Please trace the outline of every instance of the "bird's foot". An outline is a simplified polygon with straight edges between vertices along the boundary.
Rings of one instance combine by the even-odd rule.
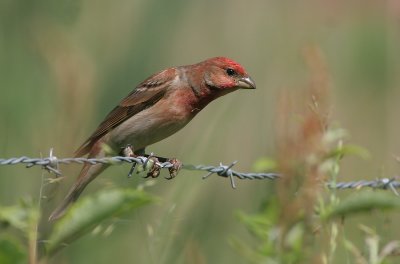
[[[144,149],[137,152],[133,149],[132,145],[128,145],[122,148],[120,154],[126,157],[135,157],[142,156],[148,158],[144,162],[142,170],[148,171],[144,178],[157,178],[160,174],[162,168],[159,162],[168,162],[172,164],[172,166],[168,168],[169,172],[169,177],[164,177],[168,180],[175,178],[182,167],[182,162],[175,158],[167,158],[150,155],[144,153]],[[131,177],[136,167],[136,163],[133,164],[128,174],[128,177]],[[136,172],[139,173],[139,170]]]
[[[143,165],[145,170],[147,170],[147,165],[150,165],[149,171],[145,177],[143,178],[149,178],[147,177],[156,178],[160,175],[161,170],[161,166],[160,166],[158,158],[153,156],[150,156]],[[152,164],[147,164],[150,162]]]
[[[182,167],[182,165],[183,165],[181,161],[175,158],[172,158],[167,160],[169,162],[173,165],[172,167],[168,168],[169,172],[169,177],[164,177],[168,180],[170,180],[176,177],[178,173]]]
[[[124,156],[125,157],[136,157],[135,152],[134,154],[133,146],[129,144],[125,147],[121,148],[120,155]],[[134,171],[136,167],[136,162],[134,162],[131,167],[131,168],[128,173],[128,178],[131,178]]]

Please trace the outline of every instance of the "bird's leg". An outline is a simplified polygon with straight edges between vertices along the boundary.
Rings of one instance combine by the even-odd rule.
[[[155,178],[159,176],[161,170],[161,166],[159,165],[159,161],[158,157],[153,156],[145,154],[145,148],[137,150],[137,151],[134,150],[132,144],[131,146],[130,144],[125,147],[121,148],[121,150],[120,154],[126,157],[134,157],[143,156],[147,158],[148,159],[144,162],[143,166],[145,169],[148,163],[149,162],[153,163],[149,171],[145,177],[146,178],[150,177]],[[136,162],[134,162],[128,174],[128,177],[132,177],[132,175],[134,171],[136,166]],[[161,158],[161,159],[166,160],[165,158]]]
[[[178,173],[182,167],[182,165],[183,165],[181,161],[175,158],[168,158],[156,156],[152,156],[147,154],[143,154],[143,156],[150,158],[155,158],[160,162],[168,162],[172,164],[172,165],[173,166],[168,168],[169,172],[169,177],[165,177],[165,179],[169,180],[172,179],[177,176]],[[157,175],[157,176],[154,177],[158,177],[159,173],[159,171]],[[151,176],[153,177],[155,176],[149,175],[147,177]]]
[[[152,165],[149,171],[145,177],[146,178],[150,177],[155,178],[156,178],[160,175],[161,169],[162,167],[158,164],[160,164],[158,159],[159,158],[154,156],[148,155],[144,155],[145,157],[147,156],[147,159],[145,163],[143,164],[146,170],[146,166],[148,162],[152,162]]]
[[[124,156],[125,157],[136,157],[136,156],[133,149],[132,144],[131,146],[130,144],[123,148],[121,148],[120,155]],[[134,162],[131,167],[128,174],[128,178],[131,178],[136,166],[136,162]]]
[[[136,157],[145,155],[145,150],[144,148],[136,151],[134,151],[133,146],[129,144],[125,147],[121,148],[120,155],[122,155],[125,157]],[[132,177],[132,175],[136,167],[137,162],[133,162],[132,166],[128,174],[128,178]],[[149,177],[150,176],[149,174],[145,177]],[[146,162],[147,164],[147,161]],[[154,172],[153,173],[154,175]]]
[[[169,161],[173,166],[169,168],[168,167],[169,173],[169,177],[164,177],[168,180],[172,179],[177,176],[178,173],[182,167],[182,165],[183,165],[181,161],[175,158],[170,158],[172,159],[168,159],[168,163]]]
[[[126,147],[122,148],[121,153],[124,155],[122,156],[131,157],[143,156],[149,159],[143,164],[146,165],[148,161],[152,161],[153,162],[153,166],[152,167],[145,178],[151,177],[154,178],[158,177],[160,173],[161,167],[158,163],[159,162],[168,162],[172,164],[173,166],[168,168],[169,172],[169,177],[164,177],[169,180],[175,178],[182,166],[182,162],[179,160],[175,158],[168,158],[146,154],[145,153],[145,148],[135,151],[134,150],[132,146],[133,145],[127,145]],[[131,177],[136,166],[135,162],[129,172],[128,177]]]
[[[126,146],[121,148],[121,150],[119,154],[125,157],[132,157],[134,154],[133,146],[129,144],[129,145]]]

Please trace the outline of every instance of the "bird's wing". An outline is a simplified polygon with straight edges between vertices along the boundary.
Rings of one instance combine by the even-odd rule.
[[[155,74],[144,81],[140,84],[111,111],[93,133],[79,148],[75,153],[76,157],[82,156],[88,153],[96,142],[107,133],[134,115],[151,106],[158,102],[165,94],[169,86],[176,76],[174,67]]]

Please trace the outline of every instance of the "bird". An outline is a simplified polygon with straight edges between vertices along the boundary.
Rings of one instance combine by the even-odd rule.
[[[142,82],[131,92],[110,112],[86,141],[75,152],[76,157],[88,156],[88,158],[102,158],[117,153],[124,147],[128,145],[132,146],[135,154],[144,154],[146,147],[162,140],[172,135],[189,123],[197,114],[211,102],[219,97],[240,89],[255,89],[256,85],[254,81],[240,64],[226,57],[212,57],[196,64],[168,68],[152,75]],[[53,221],[62,217],[66,211],[78,198],[88,184],[107,168],[108,164],[84,164],[75,182],[59,206],[51,214],[48,220]]]

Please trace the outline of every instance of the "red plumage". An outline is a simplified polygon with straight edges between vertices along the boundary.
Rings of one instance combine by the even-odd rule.
[[[219,97],[239,89],[255,89],[255,83],[248,75],[242,66],[233,60],[223,57],[215,57],[196,64],[171,68],[164,70],[149,77],[140,84],[110,112],[93,133],[76,152],[76,156],[82,156],[87,154],[91,157],[100,158],[109,155],[118,153],[120,149],[128,145],[132,145],[135,151],[144,152],[145,147],[161,140],[173,134],[183,127],[201,110],[209,103]],[[61,204],[51,215],[49,219],[54,220],[62,216],[69,205],[76,201],[85,187],[108,166],[104,164],[90,165],[85,163],[76,181]],[[115,153],[105,152],[104,144]]]

